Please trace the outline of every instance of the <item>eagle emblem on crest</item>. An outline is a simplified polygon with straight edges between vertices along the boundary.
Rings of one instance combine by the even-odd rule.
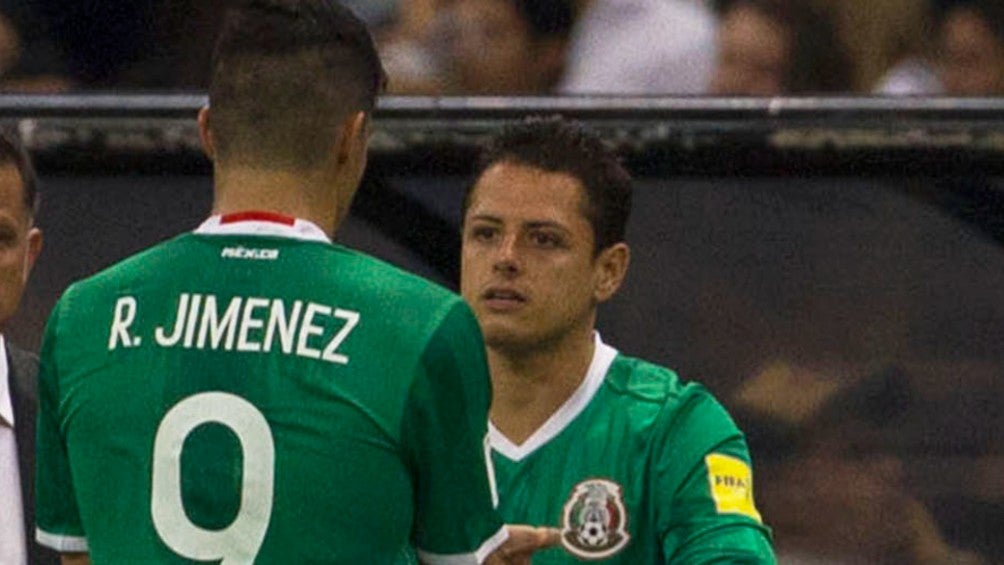
[[[626,529],[627,517],[622,498],[621,487],[616,483],[603,479],[590,479],[576,485],[564,507],[562,521],[562,545],[568,552],[583,559],[602,559],[612,556],[624,548],[631,538]]]

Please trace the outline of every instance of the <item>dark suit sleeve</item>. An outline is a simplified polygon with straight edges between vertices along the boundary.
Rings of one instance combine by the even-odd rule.
[[[35,519],[35,487],[34,483],[35,461],[35,442],[37,410],[37,382],[38,358],[32,353],[19,349],[8,341],[6,345],[10,387],[15,417],[15,427],[20,477],[22,488],[23,509],[29,565],[55,565],[59,563],[59,557],[57,553],[39,545],[34,541]]]

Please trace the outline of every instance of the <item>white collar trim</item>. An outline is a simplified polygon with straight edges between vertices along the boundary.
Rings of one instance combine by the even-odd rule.
[[[520,445],[516,445],[510,440],[489,421],[488,435],[491,448],[512,461],[520,461],[528,456],[557,436],[586,408],[604,382],[606,374],[618,353],[617,350],[603,343],[598,332],[595,332],[595,344],[593,358],[583,381],[575,392],[552,414],[548,420]]]
[[[0,333],[0,421],[7,423],[12,429],[15,423],[14,420],[12,397],[10,392],[11,386],[9,381],[11,372],[8,365],[6,347],[4,336]]]
[[[297,219],[292,226],[274,222],[259,220],[250,220],[238,221],[224,224],[221,220],[222,215],[213,215],[203,222],[193,233],[205,235],[240,235],[263,236],[274,236],[309,241],[331,243],[331,239],[315,224],[307,220]]]

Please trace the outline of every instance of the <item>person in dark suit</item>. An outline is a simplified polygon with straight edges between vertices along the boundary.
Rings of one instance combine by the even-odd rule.
[[[36,388],[37,358],[6,341],[2,329],[17,308],[30,272],[42,246],[42,233],[33,223],[38,205],[37,179],[29,157],[17,137],[7,132],[0,132],[0,496],[5,506],[0,514],[0,563],[13,565],[58,563],[58,555],[34,543],[34,450],[37,395]],[[7,508],[8,500],[13,500],[15,504]]]

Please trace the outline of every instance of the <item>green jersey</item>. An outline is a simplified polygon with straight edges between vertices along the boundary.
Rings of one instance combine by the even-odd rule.
[[[628,565],[668,563],[704,563],[719,560],[731,563],[774,563],[768,531],[753,503],[751,469],[745,439],[722,407],[698,384],[682,384],[673,372],[637,359],[622,356],[597,338],[594,359],[580,388],[528,439],[517,447],[490,424],[489,434],[503,517],[509,522],[554,526],[562,530],[562,546],[534,554],[534,564],[569,564],[584,559]]]
[[[211,218],[197,230],[161,244],[67,289],[49,319],[42,349],[37,487],[38,541],[61,551],[89,551],[94,563],[415,563],[477,563],[504,541],[506,533],[496,512],[485,447],[490,388],[479,329],[467,306],[454,294],[367,256],[332,244],[319,228],[308,222],[258,212]]]

